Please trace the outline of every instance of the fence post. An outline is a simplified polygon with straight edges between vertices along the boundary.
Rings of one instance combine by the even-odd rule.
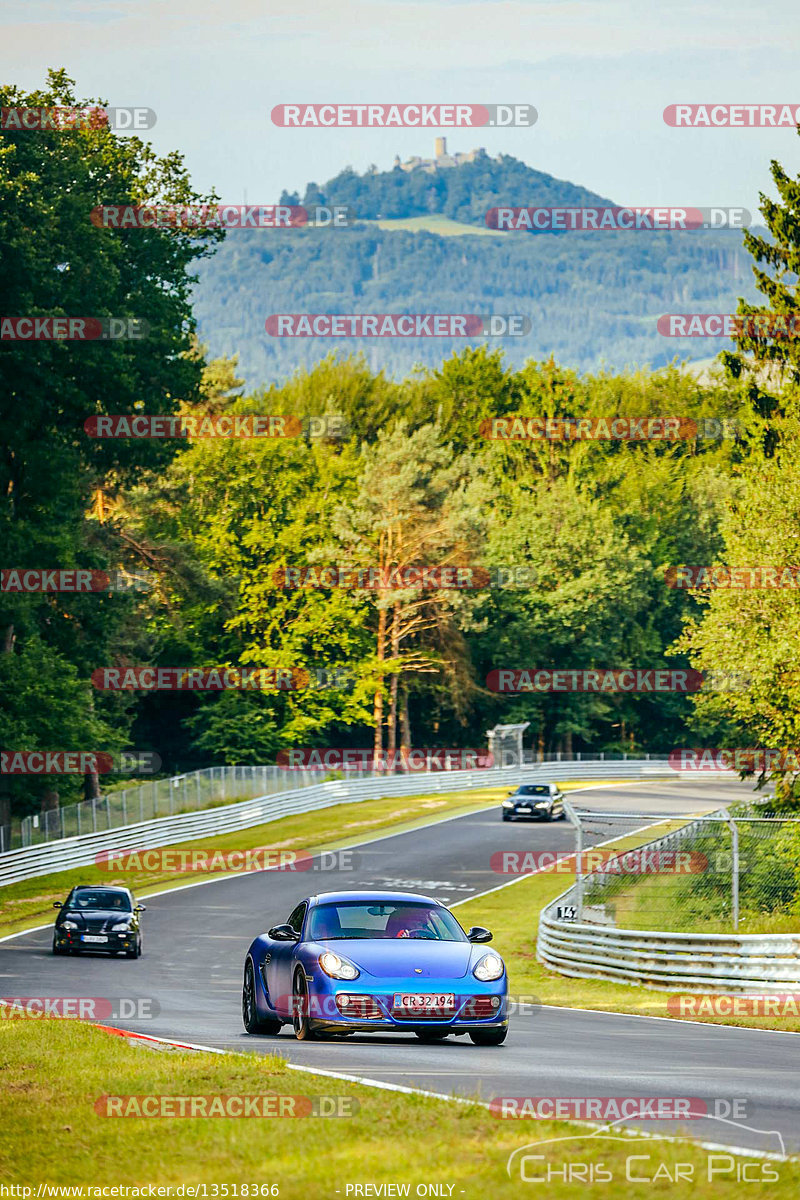
[[[575,852],[576,856],[575,885],[576,908],[577,910],[576,919],[581,922],[583,915],[583,880],[582,857],[582,824],[571,803],[565,799],[563,806],[567,819],[575,826]]]
[[[582,827],[579,817],[576,824],[576,889],[577,911],[577,920],[582,922],[583,916],[583,895],[584,889],[582,855]]]
[[[731,830],[732,856],[731,895],[732,909],[732,922],[734,931],[738,933],[739,921],[739,842],[738,827],[735,819],[726,812],[725,818]]]

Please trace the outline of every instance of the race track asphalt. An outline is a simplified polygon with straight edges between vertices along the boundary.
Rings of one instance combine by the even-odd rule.
[[[297,1043],[287,1028],[276,1038],[247,1036],[241,1026],[240,999],[243,957],[252,937],[285,918],[300,899],[315,892],[342,889],[394,888],[424,893],[452,906],[506,882],[490,868],[491,855],[500,850],[572,850],[574,833],[568,823],[502,823],[497,806],[407,832],[385,835],[355,848],[347,870],[319,870],[319,858],[307,872],[271,871],[236,875],[150,897],[144,919],[145,954],[138,961],[94,955],[53,958],[49,928],[0,942],[0,995],[4,997],[107,997],[117,1015],[103,1018],[105,1023],[156,1036],[242,1052],[283,1054],[292,1064],[390,1084],[478,1097],[694,1097],[722,1107],[740,1101],[739,1119],[704,1118],[687,1123],[690,1134],[709,1142],[781,1153],[800,1152],[800,1035],[547,1007],[515,1014],[507,1042],[500,1048],[475,1047],[465,1037],[424,1045],[411,1035],[357,1037]],[[642,782],[582,792],[574,799],[584,807],[638,813],[706,811],[744,797],[740,784]],[[628,824],[595,822],[589,844],[646,823],[637,816]],[[138,1017],[154,1010],[151,1020],[124,1016],[118,999],[139,1002]],[[520,1122],[520,1144],[536,1141],[535,1121]],[[675,1132],[674,1122],[632,1122],[651,1131]],[[535,917],[531,915],[531,940],[535,939]]]

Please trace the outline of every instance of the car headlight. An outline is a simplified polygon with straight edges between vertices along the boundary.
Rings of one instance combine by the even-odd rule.
[[[69,929],[73,930],[78,929],[78,924],[75,922],[69,920],[65,920],[60,927],[63,929]]]
[[[129,922],[125,921],[116,924],[111,927],[112,932],[121,932],[128,931],[130,927]]]
[[[510,799],[502,800],[502,807],[514,807],[514,801]]]
[[[352,963],[331,951],[326,951],[319,957],[319,963],[323,971],[331,977],[336,979],[353,980],[357,978],[360,973],[357,967]]]
[[[549,807],[553,804],[551,800],[547,800],[543,801],[536,802],[534,806],[537,808],[545,807]]]
[[[504,971],[504,964],[502,959],[494,953],[488,953],[482,957],[473,969],[473,973],[477,979],[485,982],[495,980],[501,977]]]

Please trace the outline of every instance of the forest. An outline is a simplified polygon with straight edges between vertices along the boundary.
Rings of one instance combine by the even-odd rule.
[[[0,343],[4,581],[0,597],[0,744],[5,748],[156,752],[166,774],[214,764],[269,763],[290,747],[483,747],[494,723],[529,721],[528,743],[541,752],[664,752],[683,746],[798,746],[800,610],[796,588],[674,587],[680,565],[796,567],[800,526],[799,347],[751,322],[703,381],[677,368],[579,371],[549,352],[512,363],[500,347],[480,344],[441,349],[438,361],[399,373],[345,347],[314,349],[314,362],[253,388],[242,378],[235,316],[227,329],[231,352],[215,356],[205,346],[192,305],[193,271],[223,268],[231,291],[270,308],[315,312],[323,294],[356,294],[378,243],[375,235],[349,230],[335,272],[312,240],[284,251],[215,230],[94,228],[87,215],[98,203],[201,203],[177,153],[159,160],[143,142],[100,128],[31,136],[6,132],[0,162],[0,283],[11,315],[129,317],[146,322],[147,338],[87,343],[60,340]],[[717,248],[689,239],[674,246],[698,281],[734,257],[742,276],[740,312],[796,313],[800,233],[800,183],[772,166],[777,200],[762,199],[765,234],[717,234]],[[683,669],[747,684],[656,694],[573,692],[499,694],[486,682],[497,668],[567,670]],[[502,438],[485,436],[493,420],[515,416],[547,422],[680,419],[678,437]],[[263,673],[273,683],[213,691],[100,688],[97,674],[111,668]],[[97,779],[1,776],[0,823],[97,786]],[[213,417],[218,436],[97,437],[90,432],[97,417]],[[423,261],[395,238],[383,255],[383,309],[413,279],[403,309],[433,308]],[[7,586],[11,569],[84,569],[140,583],[85,592],[21,592]],[[286,587],[288,569],[389,572],[384,587],[306,585]],[[390,572],[426,568],[480,571],[486,586],[465,589],[401,582]],[[79,103],[67,76],[55,71],[41,93],[0,89],[2,105]],[[463,289],[484,245],[455,239],[464,274],[448,285],[454,313],[483,302]],[[283,436],[224,436],[238,417],[284,417]],[[572,273],[605,306],[610,291],[574,259]],[[604,243],[604,274],[621,282],[625,273],[611,243]],[[286,262],[305,252],[309,272],[290,275]],[[306,681],[302,687],[273,686],[278,672]],[[558,311],[558,294],[542,294],[542,315]],[[667,272],[672,302],[685,282]],[[646,261],[656,243],[639,242]],[[549,267],[558,276],[561,247]]]

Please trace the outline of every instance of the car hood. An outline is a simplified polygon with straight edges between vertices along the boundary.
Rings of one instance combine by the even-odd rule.
[[[134,914],[130,911],[94,909],[79,909],[61,909],[61,916],[70,919],[79,918],[89,921],[107,921],[113,918],[120,921],[131,918]]]
[[[354,963],[364,973],[381,978],[462,978],[469,970],[473,948],[471,943],[461,942],[430,941],[426,939],[398,938],[394,939],[336,939],[312,944],[314,950],[321,953],[325,950],[331,950]]]

